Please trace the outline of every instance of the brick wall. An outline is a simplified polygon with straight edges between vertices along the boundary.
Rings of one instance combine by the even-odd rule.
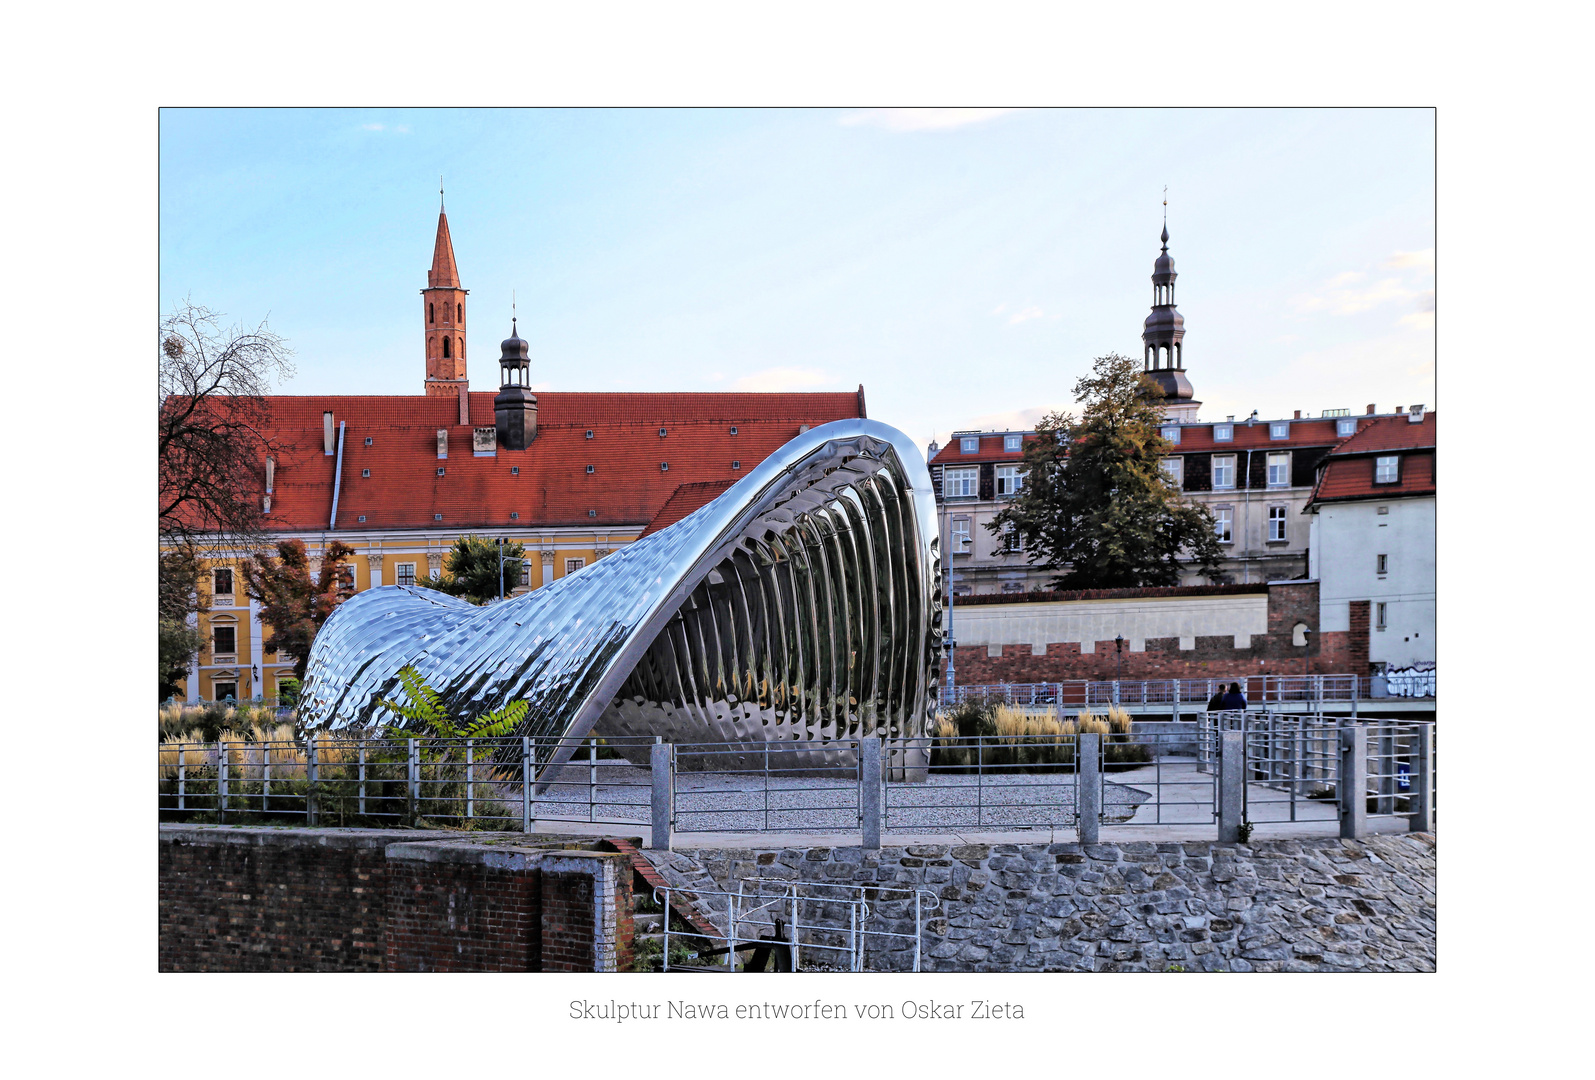
[[[440,838],[437,832],[315,829],[296,830],[165,826],[160,829],[158,963],[162,971],[625,971],[632,962],[631,873],[625,854],[563,849],[529,839],[511,847],[504,839]]]
[[[1350,670],[1359,675],[1370,674],[1370,615],[1371,601],[1367,600],[1350,601],[1350,628],[1348,638]]]
[[[374,971],[382,969],[386,873],[385,847],[396,834],[379,832],[326,835],[319,830],[268,838],[240,830],[216,835],[163,835],[158,854],[159,969],[163,971]]]

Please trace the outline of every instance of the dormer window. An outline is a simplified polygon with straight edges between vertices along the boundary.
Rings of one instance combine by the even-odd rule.
[[[370,469],[363,469],[361,474],[363,478],[370,478],[371,474]]]
[[[585,431],[585,438],[589,440],[594,439],[594,432],[590,429]]]
[[[512,466],[510,471],[512,476],[519,476],[519,466]]]
[[[1377,457],[1375,463],[1375,483],[1382,484],[1392,484],[1398,482],[1399,472],[1399,455]]]
[[[1288,439],[1290,434],[1290,424],[1287,420],[1280,422],[1271,422],[1269,426],[1270,430],[1270,438],[1273,440],[1281,440]]]
[[[437,477],[445,477],[445,467],[437,467],[436,472]]]
[[[1018,435],[1004,435],[1004,452],[1019,452],[1022,448],[1022,436]]]
[[[594,474],[595,470],[595,466],[590,464],[586,465],[585,470],[587,474]]]
[[[518,512],[512,511],[509,516],[511,520],[518,520],[519,516]]]
[[[368,447],[373,446],[373,438],[368,436],[364,440],[364,445]]]
[[[740,460],[733,460],[732,465],[732,470],[740,470]]]
[[[960,452],[963,454],[969,454],[978,453],[979,449],[979,437],[967,437],[960,440]]]
[[[1346,437],[1356,434],[1356,420],[1353,418],[1343,418],[1336,421],[1336,433],[1338,437]]]
[[[668,471],[669,465],[665,462],[661,462],[660,466],[661,472]]]
[[[1180,428],[1176,425],[1166,425],[1161,430],[1161,434],[1162,438],[1171,443],[1177,445],[1180,443]]]
[[[1215,442],[1220,441],[1233,441],[1233,425],[1229,424],[1218,424],[1213,426],[1213,438]]]

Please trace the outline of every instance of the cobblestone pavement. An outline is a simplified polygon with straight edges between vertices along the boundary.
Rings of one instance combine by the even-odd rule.
[[[645,853],[673,886],[735,889],[737,880],[797,881],[823,920],[827,884],[892,884],[922,891],[922,968],[933,971],[1434,971],[1436,967],[1436,846],[1432,832],[1375,836],[1361,842],[1328,838],[1235,844],[1203,842],[911,845],[867,853],[856,847],[714,848]],[[912,966],[911,945],[877,938],[868,967],[901,970]],[[872,927],[912,932],[912,907],[882,898]]]

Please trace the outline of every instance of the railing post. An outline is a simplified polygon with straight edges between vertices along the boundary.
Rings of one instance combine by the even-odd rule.
[[[218,760],[217,771],[217,794],[218,822],[224,824],[227,809],[228,795],[228,770],[227,749],[224,741],[218,738],[217,747]]]
[[[271,745],[270,740],[261,742],[261,767],[262,787],[261,810],[263,817],[269,813],[270,769],[270,759]]]
[[[651,831],[650,848],[654,850],[669,850],[671,845],[673,792],[672,746],[657,738],[650,750],[650,758],[652,785],[651,796]]]
[[[465,815],[468,820],[474,818],[474,739],[466,739],[466,811]]]
[[[877,735],[860,739],[859,770],[862,847],[866,850],[879,850],[881,846],[881,740]]]
[[[366,813],[367,748],[365,739],[361,739],[358,743],[358,814],[363,817]]]
[[[522,790],[522,832],[528,834],[533,831],[533,796],[532,789],[535,777],[533,766],[531,736],[522,736],[521,782]]]
[[[306,741],[307,767],[307,787],[306,800],[307,826],[314,827],[319,822],[318,775],[315,737],[311,736]]]
[[[1180,722],[1181,711],[1180,706],[1181,702],[1180,685],[1179,678],[1174,678],[1172,688],[1172,720],[1177,723]]]
[[[1218,737],[1218,840],[1222,843],[1239,843],[1245,808],[1245,745],[1246,731],[1242,730],[1220,730]]]
[[[407,786],[409,797],[409,824],[413,824],[420,815],[420,773],[417,740],[410,737],[407,741]]]
[[[186,810],[186,765],[184,744],[178,743],[178,801],[177,808],[181,811]]]
[[[1361,723],[1351,723],[1339,728],[1339,764],[1336,785],[1340,806],[1340,837],[1346,839],[1362,839],[1367,833],[1367,730]]]
[[[1433,808],[1435,785],[1433,737],[1435,728],[1429,724],[1419,724],[1416,728],[1416,745],[1413,766],[1410,776],[1411,789],[1409,802],[1413,812],[1409,819],[1409,831],[1426,832],[1433,829]]]
[[[1077,833],[1082,844],[1095,844],[1099,842],[1101,817],[1101,800],[1102,788],[1100,768],[1101,736],[1093,731],[1076,735]]]

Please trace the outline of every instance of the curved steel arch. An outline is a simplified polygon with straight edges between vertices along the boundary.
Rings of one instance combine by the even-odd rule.
[[[398,693],[398,669],[413,663],[457,716],[472,717],[519,699],[532,703],[520,733],[534,736],[661,735],[672,741],[823,742],[874,734],[893,740],[922,735],[934,708],[941,635],[939,543],[930,478],[923,456],[902,432],[878,422],[854,418],[815,427],[786,444],[718,498],[676,523],[531,593],[481,608],[424,587],[384,586],[356,595],[333,612],[312,645],[299,713],[309,727],[338,729],[394,721],[379,702]],[[840,761],[835,753],[817,752],[821,761]]]

